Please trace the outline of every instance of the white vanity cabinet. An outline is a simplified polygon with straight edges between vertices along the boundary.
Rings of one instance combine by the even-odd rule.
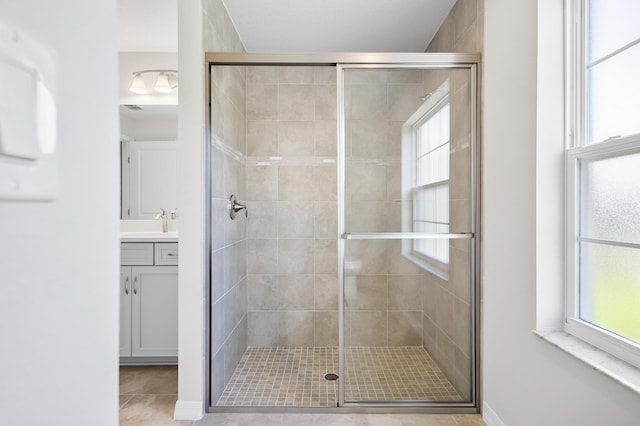
[[[120,300],[121,304],[120,321],[120,349],[121,363],[139,363],[172,362],[177,361],[178,343],[178,261],[177,243],[145,242],[134,242],[130,243],[121,243]]]

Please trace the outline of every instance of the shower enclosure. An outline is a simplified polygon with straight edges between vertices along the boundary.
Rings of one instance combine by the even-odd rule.
[[[389,410],[476,412],[478,397],[478,273],[479,245],[477,102],[477,54],[250,54],[212,53],[206,55],[208,94],[207,194],[208,264],[207,402],[211,411],[243,411],[272,409]]]

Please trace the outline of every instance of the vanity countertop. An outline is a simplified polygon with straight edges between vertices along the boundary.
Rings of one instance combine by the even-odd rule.
[[[120,241],[123,242],[178,242],[178,232],[165,232],[167,233],[148,231],[144,231],[142,232],[120,232]]]

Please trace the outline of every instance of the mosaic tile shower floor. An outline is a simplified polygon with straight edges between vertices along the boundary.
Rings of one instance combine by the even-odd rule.
[[[299,407],[328,407],[336,405],[338,393],[338,382],[324,379],[325,373],[338,373],[338,349],[334,347],[317,347],[313,348],[249,348],[245,352],[218,402],[217,406],[276,406]],[[423,347],[349,347],[345,352],[346,377],[338,380],[345,380],[345,400],[352,401],[460,401],[460,396]]]

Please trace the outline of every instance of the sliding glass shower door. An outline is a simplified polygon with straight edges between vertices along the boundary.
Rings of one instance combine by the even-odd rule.
[[[206,62],[208,75],[207,212],[206,234],[207,266],[207,398],[209,411],[312,410],[438,412],[477,412],[478,243],[477,126],[477,54],[266,54],[208,53]],[[230,215],[236,203],[246,204],[245,214]]]
[[[475,182],[475,75],[471,67],[430,67],[407,65],[346,65],[339,68],[340,110],[339,187],[339,242],[341,302],[341,395],[343,403],[377,403],[381,402],[440,403],[472,401],[474,389]]]

